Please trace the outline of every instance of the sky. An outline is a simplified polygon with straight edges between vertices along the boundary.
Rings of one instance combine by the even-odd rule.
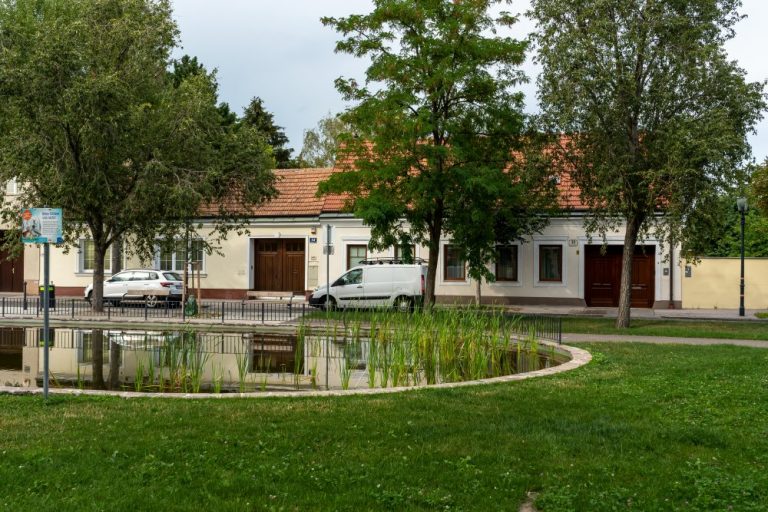
[[[341,17],[369,12],[373,2],[365,0],[172,0],[175,18],[180,30],[181,47],[175,56],[187,54],[197,57],[209,70],[216,69],[221,101],[225,101],[239,114],[255,95],[262,99],[267,110],[273,113],[277,124],[283,127],[292,147],[298,152],[301,148],[304,131],[315,127],[320,119],[329,113],[337,113],[348,107],[334,87],[334,80],[341,76],[363,80],[367,61],[334,52],[337,33],[320,23],[321,16]],[[768,30],[764,27],[768,16],[768,0],[744,0],[741,12],[748,16],[736,26],[736,37],[727,44],[726,51],[747,73],[748,81],[764,81],[768,79],[768,59],[764,58],[768,47]],[[768,118],[757,125],[757,134],[749,137],[754,156],[759,162],[768,157]],[[520,87],[526,96],[526,111],[537,112],[535,81],[538,70],[529,57],[523,68],[531,82]],[[523,18],[513,29],[513,36],[523,38],[534,29],[533,22]],[[529,0],[515,0],[506,10],[523,14],[528,7]]]

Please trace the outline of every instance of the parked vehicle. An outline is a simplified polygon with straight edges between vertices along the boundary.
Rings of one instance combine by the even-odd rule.
[[[126,300],[143,300],[147,307],[155,307],[160,301],[177,302],[182,301],[183,283],[178,273],[171,271],[148,269],[132,269],[122,271],[104,281],[103,297],[104,301],[116,304]],[[84,289],[84,298],[90,303],[93,294],[92,283]]]
[[[414,307],[422,305],[426,285],[427,265],[421,260],[412,264],[401,263],[399,259],[389,259],[365,260],[358,266],[351,269],[332,282],[328,294],[326,285],[318,286],[309,300],[309,305],[320,308],[361,308],[392,307],[402,311],[412,311]]]

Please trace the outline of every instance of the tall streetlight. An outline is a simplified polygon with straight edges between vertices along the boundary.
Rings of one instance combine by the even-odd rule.
[[[745,246],[744,242],[745,238],[744,236],[745,230],[745,215],[748,209],[747,200],[744,196],[737,198],[737,207],[741,217],[741,262],[740,285],[740,295],[739,316],[744,317],[745,315],[745,306],[744,302],[745,290]]]

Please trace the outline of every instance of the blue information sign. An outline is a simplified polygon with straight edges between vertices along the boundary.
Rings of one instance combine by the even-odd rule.
[[[37,244],[52,243],[56,244],[63,243],[63,213],[61,208],[24,208],[21,213],[21,219],[22,243],[32,243]]]

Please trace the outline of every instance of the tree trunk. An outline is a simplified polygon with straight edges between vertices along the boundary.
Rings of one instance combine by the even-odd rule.
[[[122,237],[116,237],[112,245],[112,254],[111,269],[112,275],[122,271]]]
[[[475,304],[478,308],[481,304],[481,288],[482,278],[478,278],[476,281],[475,296]]]
[[[104,361],[103,354],[103,331],[100,329],[94,329],[91,334],[92,352],[92,371],[93,389],[104,389],[105,385],[103,374],[103,365]]]
[[[113,341],[110,341],[109,366],[109,389],[118,389],[120,382],[119,377],[121,348],[120,345]]]
[[[106,250],[99,241],[94,240],[94,261],[93,282],[91,306],[94,312],[103,312],[103,290],[104,272],[105,254]]]
[[[426,308],[432,308],[435,303],[435,288],[437,275],[437,271],[440,249],[440,237],[442,233],[442,208],[439,204],[436,208],[435,216],[436,220],[430,224],[428,246],[429,250],[428,273],[424,300]]]
[[[428,244],[429,246],[429,254],[428,269],[425,293],[424,304],[426,308],[432,308],[435,303],[435,287],[437,271],[437,266],[439,255],[439,236],[435,239],[430,239]]]
[[[637,240],[639,230],[642,220],[634,217],[627,220],[622,259],[622,267],[620,288],[619,305],[615,327],[618,328],[628,328],[630,325],[630,316],[632,284],[632,272],[634,251]]]

